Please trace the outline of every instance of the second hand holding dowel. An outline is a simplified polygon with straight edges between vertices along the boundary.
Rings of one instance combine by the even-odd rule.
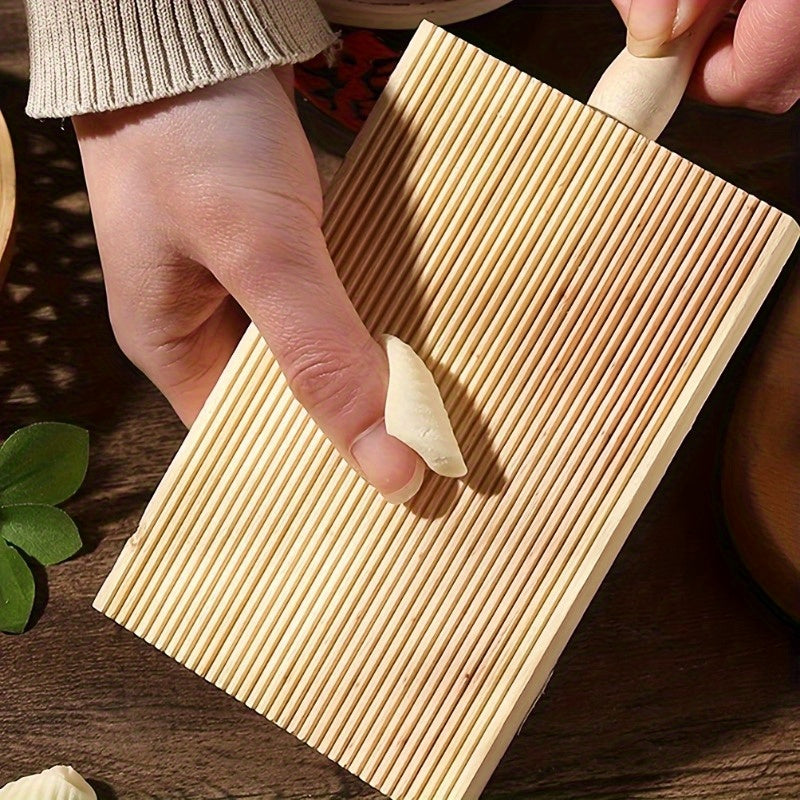
[[[609,66],[601,77],[588,101],[589,105],[611,116],[651,139],[656,140],[665,128],[683,96],[698,57],[710,35],[731,7],[731,0],[711,0],[696,22],[683,34],[665,43],[647,55],[634,55],[629,44]]]

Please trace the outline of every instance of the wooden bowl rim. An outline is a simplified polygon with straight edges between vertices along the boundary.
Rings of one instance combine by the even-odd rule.
[[[5,268],[7,263],[6,248],[9,243],[13,225],[15,209],[16,187],[16,177],[12,144],[6,123],[0,111],[0,286],[5,278]]]
[[[381,29],[414,29],[424,19],[440,25],[455,23],[487,13],[507,4],[511,0],[431,0],[384,2],[377,0],[319,0],[319,5],[325,16],[330,22],[351,26]]]

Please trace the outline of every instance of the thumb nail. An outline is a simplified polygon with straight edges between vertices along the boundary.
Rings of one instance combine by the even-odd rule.
[[[627,27],[630,38],[640,43],[651,43],[655,47],[663,44],[671,39],[678,13],[678,0],[632,0],[629,10],[627,21]]]
[[[387,433],[382,419],[357,437],[351,448],[351,454],[367,481],[377,488],[388,502],[398,504],[407,502],[420,490],[425,474],[425,466],[419,457],[407,446]]]

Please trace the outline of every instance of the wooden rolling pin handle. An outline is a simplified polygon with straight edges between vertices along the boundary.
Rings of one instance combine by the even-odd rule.
[[[634,55],[627,46],[604,72],[588,101],[589,105],[615,118],[649,138],[657,139],[674,113],[684,93],[698,56],[709,36],[731,6],[731,0],[712,0],[696,22],[682,35],[664,44],[652,55],[646,57]]]

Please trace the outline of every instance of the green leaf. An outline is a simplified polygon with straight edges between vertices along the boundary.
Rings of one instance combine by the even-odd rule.
[[[88,431],[76,426],[62,423],[37,423],[18,430],[7,439],[0,448],[0,505],[31,503],[57,504],[65,500],[77,491],[85,476],[88,463]]]
[[[11,633],[20,633],[24,631],[32,609],[35,589],[32,573],[22,557],[16,550],[0,539],[0,630]]]
[[[0,536],[43,565],[52,565],[65,560],[75,554],[80,548],[82,544],[78,529],[69,515],[60,509],[46,505],[15,505],[0,507]]]

